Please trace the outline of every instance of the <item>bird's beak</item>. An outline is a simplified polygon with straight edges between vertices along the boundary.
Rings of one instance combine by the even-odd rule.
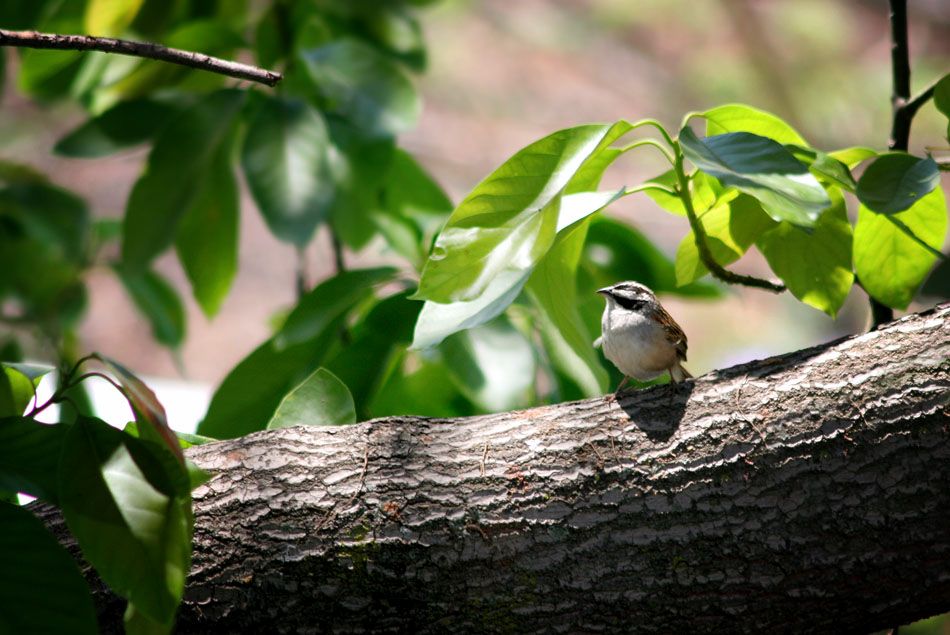
[[[602,295],[606,297],[606,296],[610,295],[611,289],[611,287],[607,287],[596,290],[598,291],[595,292]]]

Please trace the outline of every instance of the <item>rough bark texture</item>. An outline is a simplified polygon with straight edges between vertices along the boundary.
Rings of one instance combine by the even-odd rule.
[[[673,398],[667,385],[627,394],[616,404],[597,399],[461,420],[391,417],[345,428],[284,428],[194,448],[190,457],[215,476],[195,492],[196,525],[194,562],[178,624],[178,632],[791,632],[869,632],[950,610],[950,307],[944,306],[875,331],[804,351],[715,372],[685,384]],[[121,602],[101,597],[103,627],[116,628],[121,622]]]

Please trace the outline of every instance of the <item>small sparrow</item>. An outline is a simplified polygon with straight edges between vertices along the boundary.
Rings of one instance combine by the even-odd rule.
[[[675,384],[693,376],[680,364],[686,360],[687,344],[686,335],[660,303],[651,289],[637,282],[627,281],[596,291],[606,298],[606,306],[602,318],[602,335],[594,342],[594,346],[602,345],[604,354],[625,376],[614,396],[618,395],[630,377],[643,381],[649,381],[669,371],[671,382]]]

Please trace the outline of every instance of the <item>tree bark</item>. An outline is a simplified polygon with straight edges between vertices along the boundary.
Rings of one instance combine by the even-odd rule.
[[[617,403],[596,399],[465,419],[387,418],[341,428],[300,427],[268,431],[190,449],[191,459],[215,476],[194,492],[196,519],[193,565],[176,631],[184,633],[319,632],[738,632],[872,632],[950,610],[950,304],[864,334],[802,351],[719,371],[683,384],[675,395],[667,385],[625,394]],[[122,602],[100,594],[102,628],[121,628]]]

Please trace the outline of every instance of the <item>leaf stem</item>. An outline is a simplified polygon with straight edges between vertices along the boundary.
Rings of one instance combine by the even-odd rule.
[[[639,147],[648,146],[658,149],[665,157],[670,164],[670,165],[674,165],[675,161],[674,157],[667,148],[657,141],[653,139],[644,139],[630,144],[622,148],[620,152],[624,153]]]
[[[705,231],[696,214],[689,189],[689,181],[683,166],[684,156],[678,143],[674,143],[673,148],[675,154],[674,171],[676,175],[678,185],[675,192],[682,200],[694,237],[700,259],[714,277],[726,283],[765,289],[777,293],[786,291],[786,285],[755,277],[736,273],[726,269],[715,260],[707,243]]]

